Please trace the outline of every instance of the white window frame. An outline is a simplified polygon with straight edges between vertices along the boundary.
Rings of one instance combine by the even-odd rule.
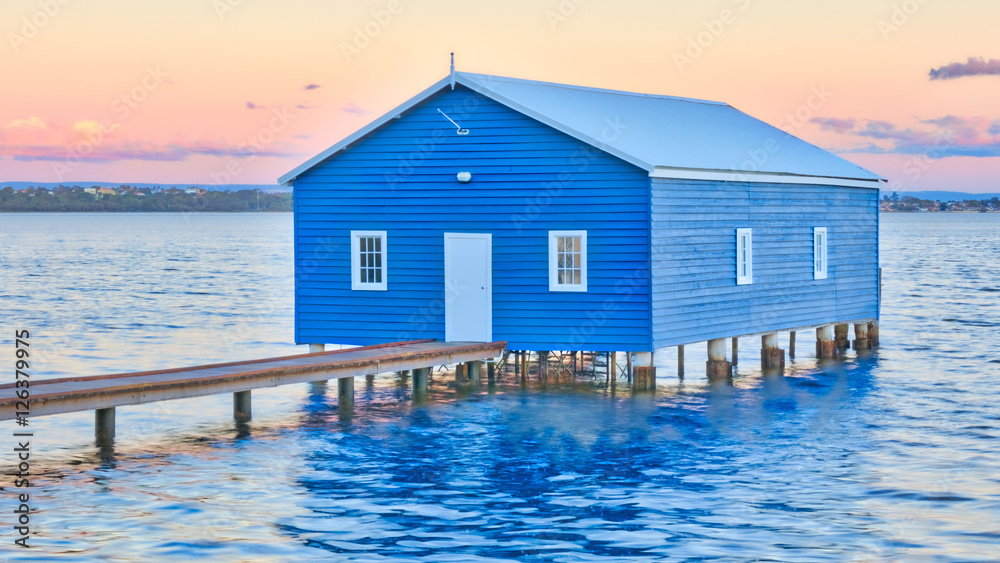
[[[549,290],[564,292],[586,292],[588,287],[588,260],[587,255],[588,251],[587,236],[587,230],[575,230],[573,231],[549,231],[548,245],[549,249]],[[558,241],[559,237],[580,237],[580,261],[581,283],[558,283]]]
[[[828,231],[826,227],[814,227],[813,232],[813,255],[814,279],[827,279],[829,262],[828,257]]]
[[[351,289],[357,291],[387,291],[387,286],[388,269],[387,264],[387,231],[351,231]],[[380,268],[382,274],[380,283],[372,282],[363,282],[361,278],[360,253],[360,242],[362,238],[367,238],[372,237],[381,238],[381,264]]]
[[[752,235],[752,229],[748,228],[738,228],[736,231],[736,285],[747,285],[753,283],[753,258]],[[743,245],[744,237],[746,242],[744,254],[743,250]],[[745,262],[745,269],[743,266]]]

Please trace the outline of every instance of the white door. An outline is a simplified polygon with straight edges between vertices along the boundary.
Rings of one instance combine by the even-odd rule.
[[[492,340],[492,281],[491,234],[469,233],[444,233],[445,272],[445,337],[446,341],[463,341],[488,342]]]

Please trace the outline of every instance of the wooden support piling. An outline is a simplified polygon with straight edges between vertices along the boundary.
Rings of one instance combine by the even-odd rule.
[[[732,364],[726,360],[726,343],[724,338],[708,340],[707,346],[708,350],[707,375],[710,381],[727,380],[732,376]]]
[[[838,324],[834,326],[834,331],[835,339],[838,350],[845,350],[850,348],[850,342],[848,334],[849,332],[849,325],[845,324]]]
[[[617,378],[617,352],[610,352],[610,375],[611,383],[615,383]]]
[[[344,377],[338,379],[338,407],[341,409],[352,409],[354,405],[354,377]]]
[[[495,383],[495,377],[496,368],[494,359],[489,359],[487,365],[487,375],[488,383],[491,384]]]
[[[428,368],[420,368],[412,370],[412,389],[413,399],[416,401],[421,401],[426,399],[428,391],[428,377],[430,369]]]
[[[632,353],[626,353],[626,377],[628,381],[631,381],[630,376],[631,378],[632,366]]]
[[[865,351],[871,348],[871,345],[868,334],[868,323],[859,323],[854,325],[855,339],[853,342],[853,349],[857,351]]]
[[[816,328],[816,335],[817,339],[816,348],[816,357],[822,359],[829,359],[834,358],[838,355],[839,351],[838,345],[835,339],[835,328],[831,325]]]
[[[251,392],[250,390],[233,393],[233,397],[234,417],[237,422],[249,422],[252,418]]]
[[[655,368],[653,364],[653,356],[652,352],[637,352],[635,355],[635,364],[633,369],[632,386],[634,391],[649,391],[654,390],[656,385],[655,378]]]
[[[788,353],[790,357],[794,358],[795,356],[796,332],[797,331],[790,331],[789,336],[789,349]]]
[[[868,329],[868,334],[871,346],[872,348],[880,346],[879,337],[879,326],[877,321],[869,322]]]
[[[521,356],[521,363],[522,361],[521,370],[521,382],[526,384],[528,377],[528,351],[522,351]]]
[[[738,341],[739,341],[738,337],[731,337],[732,354],[731,363],[734,366],[738,365]]]
[[[685,350],[684,345],[679,345],[677,348],[677,374],[679,378],[684,378]]]
[[[761,363],[763,369],[779,369],[784,367],[785,360],[784,355],[784,350],[779,348],[777,333],[762,335]]]
[[[548,372],[548,351],[539,351],[537,354],[538,358],[539,374],[539,380],[547,380]]]
[[[112,444],[114,442],[116,429],[116,411],[114,407],[95,409],[95,438],[98,445],[105,446]]]

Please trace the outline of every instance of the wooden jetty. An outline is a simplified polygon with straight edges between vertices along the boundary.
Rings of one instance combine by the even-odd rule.
[[[341,406],[353,404],[353,377],[358,376],[414,369],[414,394],[426,393],[427,373],[431,366],[477,361],[501,356],[506,347],[506,342],[444,342],[426,339],[263,359],[140,372],[31,381],[30,417],[94,410],[96,434],[100,442],[114,439],[114,407],[226,393],[234,393],[234,416],[239,420],[250,420],[250,390],[289,384],[338,379]],[[14,384],[0,385],[0,420],[15,419],[22,408]]]

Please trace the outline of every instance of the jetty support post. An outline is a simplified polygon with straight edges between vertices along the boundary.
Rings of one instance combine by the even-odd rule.
[[[710,381],[728,380],[732,375],[732,364],[726,360],[726,343],[725,338],[708,340],[707,346],[708,350],[707,375]]]
[[[859,323],[854,325],[855,339],[853,342],[853,349],[857,351],[865,351],[871,348],[868,332],[868,328],[869,324],[867,323]]]
[[[732,349],[731,358],[731,364],[734,366],[738,365],[738,344],[739,338],[734,336],[731,340]]]
[[[327,380],[318,380],[310,383],[312,394],[325,394],[327,384]],[[325,351],[325,344],[321,343],[309,343],[309,353],[316,353]]]
[[[816,329],[816,335],[817,339],[816,348],[816,356],[820,359],[831,359],[836,357],[839,351],[838,344],[835,338],[835,331],[833,325],[827,325]]]
[[[428,368],[420,368],[412,370],[412,394],[414,402],[421,402],[426,400],[428,391],[428,377],[430,369]]]
[[[114,407],[95,409],[95,437],[96,441],[99,446],[107,446],[113,444],[115,437],[116,423],[115,425],[116,411]]]
[[[338,407],[342,410],[348,410],[353,409],[354,403],[354,376],[344,377],[338,379]]]
[[[655,389],[656,385],[656,372],[653,363],[653,352],[636,352],[634,355],[633,364],[632,385],[634,391],[650,391]]]
[[[678,377],[682,379],[684,378],[685,350],[685,345],[677,345],[677,373]]]
[[[848,334],[849,332],[849,324],[838,324],[834,326],[835,339],[838,350],[846,350],[850,348],[850,342]]]
[[[796,332],[797,331],[790,331],[789,336],[789,348],[788,353],[789,357],[794,358],[795,356]]]
[[[495,383],[496,371],[496,363],[494,359],[490,358],[487,363],[487,375],[488,383],[491,384]]]
[[[252,418],[251,390],[245,390],[247,391],[235,392],[233,394],[233,400],[234,418],[237,423],[244,423],[250,421]]]
[[[785,359],[784,355],[785,351],[779,348],[777,333],[762,335],[761,363],[763,369],[779,369],[784,367]]]
[[[474,386],[480,383],[482,363],[481,361],[471,361],[467,363],[466,372],[469,382]]]
[[[870,342],[871,347],[879,347],[879,328],[878,321],[873,321],[868,324],[868,335]]]

